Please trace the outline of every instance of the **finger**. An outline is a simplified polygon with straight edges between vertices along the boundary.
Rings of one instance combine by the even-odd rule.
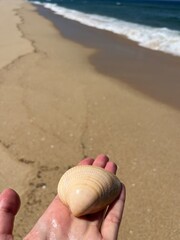
[[[0,235],[8,235],[12,234],[13,227],[14,221],[15,216],[19,209],[20,205],[20,200],[19,196],[14,190],[10,189],[5,189],[0,195]]]
[[[117,169],[117,165],[113,162],[109,161],[109,163],[108,161],[105,167],[105,171],[106,170],[112,173],[116,174]]]
[[[125,187],[122,183],[122,189],[119,197],[114,203],[110,205],[103,223],[101,229],[101,233],[104,238],[108,240],[112,240],[117,239],[118,232],[122,217],[124,208],[125,200]]]
[[[81,160],[78,165],[92,165],[94,161],[94,159],[92,158],[86,158],[82,160]]]
[[[109,159],[106,155],[102,154],[98,156],[97,156],[93,164],[93,166],[102,167],[100,168],[105,168],[106,165],[109,160]]]
[[[97,166],[103,168],[107,169],[106,170],[111,172],[114,173],[116,172],[116,164],[112,163],[114,162],[109,162],[109,158],[106,155],[102,154],[98,156],[97,156],[95,160],[94,161],[93,166]],[[98,226],[98,228],[100,227],[106,211],[106,210],[107,209],[103,210],[97,213],[90,215],[86,216],[86,219],[90,222],[91,222],[92,225],[94,225]]]

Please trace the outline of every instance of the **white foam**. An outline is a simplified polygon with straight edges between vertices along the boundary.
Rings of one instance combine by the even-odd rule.
[[[61,7],[56,4],[46,3],[41,3],[37,1],[32,3],[42,5],[47,8],[50,9],[57,14],[69,19],[77,21],[88,26],[94,27],[100,29],[107,30],[120,35],[126,36],[127,38],[137,42],[141,46],[154,50],[162,51],[173,55],[180,56],[180,31],[171,30],[166,28],[157,28],[123,21],[113,18],[93,14],[89,14]]]

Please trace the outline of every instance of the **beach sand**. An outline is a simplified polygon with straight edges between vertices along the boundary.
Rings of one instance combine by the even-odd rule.
[[[57,183],[62,174],[70,167],[77,164],[84,156],[95,156],[101,153],[107,154],[118,166],[118,177],[125,183],[127,190],[127,197],[123,220],[118,239],[149,240],[178,240],[180,231],[179,220],[179,207],[180,195],[179,191],[180,127],[180,114],[178,106],[178,91],[173,91],[180,85],[177,78],[179,58],[143,49],[138,56],[140,47],[125,39],[119,39],[119,43],[134,48],[133,55],[131,50],[124,52],[122,65],[123,69],[118,70],[123,74],[114,77],[112,69],[103,68],[102,62],[98,58],[103,60],[102,55],[98,55],[94,48],[63,37],[64,33],[55,28],[52,22],[38,14],[35,8],[22,0],[2,0],[0,4],[1,35],[0,42],[0,170],[0,191],[7,187],[12,187],[20,194],[22,202],[20,211],[17,217],[15,227],[15,239],[22,239],[31,228],[49,204],[56,194]],[[153,81],[148,83],[149,88],[141,88],[136,82],[139,78],[140,62],[149,65],[158,60],[158,66],[155,71],[160,80],[154,78],[154,71],[148,68],[146,79],[146,67],[138,83],[143,82],[143,76],[146,81],[152,77]],[[172,86],[168,91],[169,83],[163,88],[163,80],[167,66],[173,75]],[[128,58],[137,54],[139,61],[129,63]],[[137,73],[133,75],[129,66],[133,66]],[[8,19],[8,27],[4,28],[6,21]],[[169,97],[155,97],[164,95]],[[113,60],[109,57],[109,63]],[[147,62],[147,51],[149,57]]]

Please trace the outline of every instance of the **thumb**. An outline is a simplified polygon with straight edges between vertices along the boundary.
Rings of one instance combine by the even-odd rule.
[[[12,234],[14,222],[15,216],[19,209],[20,205],[20,200],[19,196],[14,190],[10,189],[5,189],[0,195],[0,236],[3,236],[5,237]],[[1,240],[1,237],[0,238]]]

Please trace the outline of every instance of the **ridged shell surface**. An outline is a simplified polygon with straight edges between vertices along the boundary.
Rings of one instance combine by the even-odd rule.
[[[69,207],[73,215],[79,217],[88,214],[94,213],[99,211],[103,209],[116,199],[120,192],[121,184],[118,178],[113,174],[107,171],[102,168],[93,166],[85,165],[81,165],[72,168],[65,172],[61,178],[58,185],[58,194],[61,200],[65,205]]]

